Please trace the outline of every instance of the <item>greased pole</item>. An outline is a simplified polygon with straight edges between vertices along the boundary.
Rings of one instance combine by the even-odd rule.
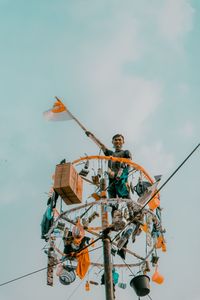
[[[105,209],[105,205],[103,203],[101,206],[101,213],[102,223],[103,235],[102,239],[103,245],[104,265],[104,274],[105,288],[106,300],[114,300],[113,281],[112,274],[112,270],[111,251],[111,242],[110,238],[108,234],[110,230],[106,230],[108,227],[108,213]],[[100,181],[100,188],[102,196],[105,194],[106,186],[106,182],[104,177]]]

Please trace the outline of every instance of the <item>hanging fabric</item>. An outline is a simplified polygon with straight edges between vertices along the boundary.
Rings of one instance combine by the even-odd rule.
[[[83,279],[85,276],[89,268],[90,264],[90,259],[89,255],[88,248],[85,249],[81,251],[81,252],[77,254],[77,258],[78,264],[76,269],[77,277],[78,275],[80,279]]]

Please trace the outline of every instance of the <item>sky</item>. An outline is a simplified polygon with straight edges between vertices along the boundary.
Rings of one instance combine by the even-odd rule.
[[[112,136],[120,131],[125,137],[125,147],[132,152],[134,161],[143,166],[151,176],[163,173],[163,183],[199,142],[200,88],[199,63],[200,43],[200,2],[193,0],[127,0],[123,1],[115,0],[106,1],[90,0],[27,1],[0,0],[0,81],[1,85],[0,136],[1,143],[0,152],[0,206],[1,218],[0,283],[13,279],[46,266],[46,258],[41,249],[44,245],[44,241],[40,239],[40,227],[41,219],[46,207],[47,196],[56,164],[63,158],[72,161],[87,153],[89,155],[98,154],[99,150],[73,121],[56,123],[45,122],[41,113],[51,107],[54,101],[54,96],[63,97],[65,103],[76,117],[104,143],[110,147]],[[200,292],[199,281],[199,249],[200,245],[199,232],[199,178],[200,154],[198,149],[161,192],[161,205],[163,209],[163,222],[166,229],[167,252],[161,255],[159,269],[165,279],[162,285],[151,284],[151,296],[153,300],[185,299],[198,300]],[[84,283],[79,287],[79,280],[69,287],[61,286],[58,282],[53,289],[46,285],[45,271],[4,286],[0,287],[0,300],[14,300],[53,299],[58,296],[67,300],[72,292],[72,299],[104,299],[104,290],[101,286],[92,288],[90,293],[84,292]],[[138,299],[129,284],[125,290],[117,289],[115,298]],[[128,284],[130,279],[127,269],[125,275]]]

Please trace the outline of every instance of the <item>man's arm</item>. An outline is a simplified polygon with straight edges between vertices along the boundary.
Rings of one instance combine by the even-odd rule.
[[[94,136],[95,135],[88,131],[85,131],[85,134],[89,137],[95,142],[98,147],[104,151],[105,148],[106,150],[106,146],[98,139]]]
[[[113,155],[113,151],[110,150],[106,148],[102,149],[104,148],[101,148],[103,151],[106,157],[107,156],[112,156]]]
[[[132,155],[130,151],[129,150],[125,150],[124,153],[124,158],[127,158],[132,160]]]

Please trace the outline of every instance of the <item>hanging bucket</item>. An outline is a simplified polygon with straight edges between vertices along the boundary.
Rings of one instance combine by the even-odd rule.
[[[126,289],[126,283],[124,283],[120,282],[119,284],[118,282],[118,287],[123,288],[121,289]]]
[[[76,278],[75,271],[74,273],[74,268],[70,266],[63,266],[63,268],[62,272],[59,277],[59,279],[60,283],[64,285],[68,285],[72,283]]]
[[[86,291],[90,291],[90,286],[89,281],[86,281],[85,285],[85,289]]]
[[[150,283],[150,278],[146,275],[138,275],[131,280],[130,285],[135,291],[138,297],[139,296],[145,296],[149,294],[150,290],[150,286],[149,281]]]
[[[154,283],[162,284],[164,280],[164,277],[156,270],[159,268],[156,267],[154,274],[152,276],[152,281],[156,282]]]

